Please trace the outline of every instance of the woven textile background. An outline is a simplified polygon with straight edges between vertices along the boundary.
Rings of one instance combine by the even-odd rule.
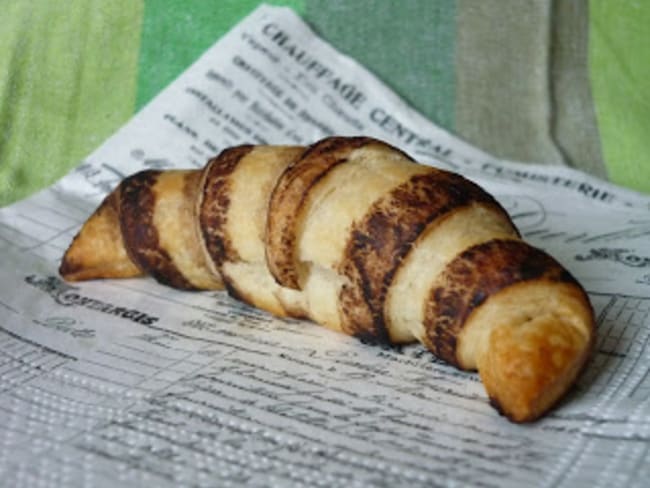
[[[526,162],[569,165],[634,189],[650,193],[650,65],[647,61],[650,45],[650,3],[630,0],[434,0],[329,0],[283,0],[270,3],[292,7],[327,41],[365,65],[418,110],[443,127],[499,157]],[[4,23],[0,33],[0,205],[7,204],[48,185],[67,172],[179,74],[206,49],[261,2],[254,0],[68,0],[0,0]]]

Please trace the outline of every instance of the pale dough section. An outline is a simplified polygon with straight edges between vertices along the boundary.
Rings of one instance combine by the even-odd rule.
[[[375,201],[414,175],[428,172],[429,168],[416,164],[399,152],[386,150],[385,146],[371,144],[353,151],[346,161],[333,169],[309,191],[307,199],[302,209],[298,226],[298,254],[300,282],[311,318],[331,329],[341,330],[342,325],[338,307],[340,291],[345,282],[343,276],[336,272],[342,259],[355,222],[361,221]]]
[[[301,155],[305,148],[288,146],[284,147],[258,146],[240,160],[229,179],[230,189],[230,199],[227,220],[227,234],[238,254],[239,261],[224,263],[222,270],[225,278],[239,295],[249,303],[279,316],[306,316],[302,292],[281,288],[267,269],[265,256],[264,237],[269,196],[282,172]]]
[[[207,265],[207,257],[200,243],[198,225],[194,205],[200,174],[200,170],[169,170],[159,174],[152,189],[154,196],[153,223],[156,230],[160,247],[167,252],[178,271],[197,289],[223,289],[223,284],[219,275],[212,274]]]
[[[424,308],[433,283],[451,260],[466,249],[487,240],[498,238],[508,238],[517,239],[517,232],[505,215],[484,204],[473,204],[452,211],[449,215],[434,220],[416,241],[396,272],[386,298],[384,309],[386,324],[391,340],[398,342],[411,342],[415,336],[420,341],[426,333],[423,322]]]

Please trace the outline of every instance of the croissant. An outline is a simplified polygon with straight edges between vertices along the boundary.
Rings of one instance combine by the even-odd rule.
[[[278,316],[310,319],[329,328],[367,340],[397,344],[421,341],[434,355],[463,370],[478,370],[491,404],[513,422],[533,421],[549,410],[569,390],[589,356],[595,337],[594,314],[586,293],[573,276],[548,254],[525,243],[505,210],[488,193],[460,175],[416,163],[403,152],[379,140],[363,137],[330,137],[307,147],[245,145],[226,149],[200,170],[143,171],[124,179],[91,216],[74,239],[61,261],[60,273],[67,281],[152,275],[159,282],[182,289],[226,289],[233,297]]]

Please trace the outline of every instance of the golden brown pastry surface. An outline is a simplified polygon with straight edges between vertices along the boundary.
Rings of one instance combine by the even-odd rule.
[[[106,198],[89,218],[68,248],[62,260],[60,267],[60,274],[68,280],[73,281],[106,278],[127,278],[139,276],[144,273],[131,260],[125,247],[121,230],[119,214],[120,191],[119,187]]]
[[[182,289],[227,289],[232,296],[279,316],[308,318],[324,326],[371,341],[398,343],[420,341],[434,354],[460,369],[478,370],[492,405],[514,422],[532,421],[547,412],[570,388],[589,357],[595,338],[593,310],[582,287],[554,258],[522,241],[510,218],[496,200],[471,181],[452,173],[420,165],[401,151],[375,139],[363,137],[331,137],[306,148],[293,146],[239,146],[223,151],[202,170],[141,172],[124,180],[87,221],[64,256],[59,272],[68,280],[131,277],[146,273],[163,283]]]

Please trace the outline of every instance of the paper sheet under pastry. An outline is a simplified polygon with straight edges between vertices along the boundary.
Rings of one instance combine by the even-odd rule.
[[[261,6],[218,42],[136,116],[57,184],[0,212],[0,473],[7,486],[47,485],[56,486],[372,486],[642,486],[650,476],[650,199],[569,169],[525,165],[497,160],[433,125],[409,107],[364,68],[317,37],[291,10]],[[489,407],[477,374],[460,372],[438,361],[420,346],[389,348],[371,346],[307,322],[275,319],[217,292],[183,292],[166,288],[150,279],[65,283],[57,276],[58,260],[95,205],[125,176],[143,168],[199,167],[225,147],[241,144],[307,144],[333,134],[374,136],[399,146],[421,162],[461,172],[494,194],[507,207],[527,241],[550,252],[578,277],[590,294],[598,319],[598,345],[589,366],[570,396],[545,418],[531,425],[512,425]]]

